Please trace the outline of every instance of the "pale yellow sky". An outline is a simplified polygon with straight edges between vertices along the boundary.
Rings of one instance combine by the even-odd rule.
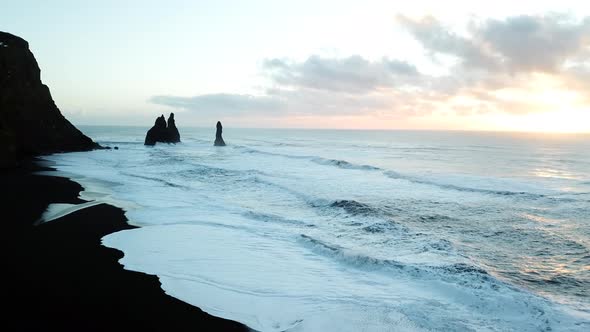
[[[400,1],[230,1],[202,2],[171,0],[166,2],[107,0],[91,4],[64,0],[42,3],[24,0],[4,6],[0,14],[0,29],[19,35],[28,40],[42,70],[42,79],[49,87],[61,111],[76,124],[148,125],[161,113],[176,112],[179,125],[208,126],[218,119],[234,127],[283,127],[385,129],[425,129],[590,132],[590,5],[582,1]]]

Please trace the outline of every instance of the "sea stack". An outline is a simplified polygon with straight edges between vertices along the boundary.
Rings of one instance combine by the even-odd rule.
[[[84,151],[101,147],[82,133],[63,116],[53,100],[48,87],[41,82],[40,69],[27,41],[17,36],[0,31],[0,167],[13,167],[18,165],[19,160],[33,156],[58,152]]]
[[[180,142],[180,135],[178,130],[175,124],[174,115],[175,114],[171,113],[168,120],[168,124],[166,121],[164,115],[162,115],[156,119],[154,126],[147,132],[144,144],[147,145],[154,145],[158,142],[167,143],[176,143]]]
[[[220,121],[218,121],[216,125],[216,140],[215,138],[214,146],[224,146],[226,145],[222,137],[222,125]]]
[[[167,125],[168,137],[170,143],[176,143],[180,142],[180,135],[178,130],[175,124],[174,115],[174,113],[170,113],[170,116],[169,116]]]

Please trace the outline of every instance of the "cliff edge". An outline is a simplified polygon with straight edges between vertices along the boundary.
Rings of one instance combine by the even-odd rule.
[[[83,151],[101,147],[70,123],[61,113],[52,98],[48,87],[41,82],[40,69],[34,56],[29,49],[28,42],[17,36],[0,31],[0,167],[13,167],[18,165],[18,160],[27,157],[58,152]]]

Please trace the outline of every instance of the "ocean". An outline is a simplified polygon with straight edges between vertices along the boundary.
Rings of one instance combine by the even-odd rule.
[[[165,292],[213,315],[238,321],[260,331],[590,331],[590,135],[423,131],[368,131],[223,128],[227,147],[214,147],[215,128],[180,128],[182,144],[142,145],[148,128],[81,126],[81,130],[100,144],[120,149],[47,155],[46,163],[84,186],[81,198],[123,207],[131,224],[139,227],[103,237],[103,245],[123,251],[121,262],[126,269],[157,275]]]

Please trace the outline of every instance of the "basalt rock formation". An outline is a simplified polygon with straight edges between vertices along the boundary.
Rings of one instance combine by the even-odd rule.
[[[180,135],[178,130],[175,124],[174,115],[175,114],[171,113],[168,119],[168,128],[167,126],[169,142],[174,143],[180,142]]]
[[[147,132],[144,144],[147,145],[154,145],[158,142],[167,143],[176,143],[180,142],[180,135],[178,130],[175,124],[174,115],[175,114],[171,113],[168,120],[168,124],[166,121],[164,115],[162,115],[156,119],[154,126]]]
[[[17,166],[19,160],[36,155],[72,151],[83,151],[101,147],[82,133],[63,116],[53,100],[48,87],[42,83],[40,76],[40,69],[27,41],[15,35],[0,31],[0,167],[12,167]]]
[[[214,146],[224,146],[226,145],[222,137],[222,125],[220,121],[218,121],[216,125],[216,140],[215,138]]]
[[[145,140],[144,145],[154,145],[158,142],[162,142],[167,139],[167,128],[166,121],[163,114],[157,118],[153,127],[148,130]]]

